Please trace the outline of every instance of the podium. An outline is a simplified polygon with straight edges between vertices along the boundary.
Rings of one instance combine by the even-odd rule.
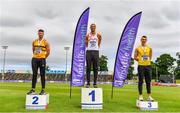
[[[49,94],[45,94],[47,95],[26,95],[26,109],[38,110],[43,109],[47,109],[49,102]]]
[[[103,109],[103,93],[102,88],[82,88],[81,91],[81,108],[84,109]]]
[[[141,110],[158,110],[158,102],[150,101],[142,101],[136,100],[136,106]]]

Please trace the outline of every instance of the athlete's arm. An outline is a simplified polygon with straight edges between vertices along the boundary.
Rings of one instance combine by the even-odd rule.
[[[98,40],[98,46],[100,47],[101,42],[102,38],[100,33],[97,34]]]
[[[34,44],[34,40],[32,43],[32,51],[34,54],[35,49]]]
[[[138,51],[136,47],[134,54],[134,58],[137,62],[138,60]]]
[[[150,48],[150,57],[149,55],[151,61],[152,57],[152,48]]]
[[[86,47],[88,47],[88,35],[87,33],[85,40]]]
[[[49,56],[50,52],[50,46],[48,42],[46,40],[46,47],[45,45],[46,49],[46,58]]]

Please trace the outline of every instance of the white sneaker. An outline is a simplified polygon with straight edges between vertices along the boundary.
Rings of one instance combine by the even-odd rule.
[[[154,100],[150,95],[148,98],[148,101],[154,101]]]
[[[139,101],[143,101],[144,100],[142,95],[139,96]]]

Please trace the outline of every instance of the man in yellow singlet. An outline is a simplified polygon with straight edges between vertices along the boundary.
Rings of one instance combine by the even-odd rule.
[[[32,63],[32,70],[33,74],[32,81],[32,88],[27,94],[29,95],[36,94],[35,91],[36,84],[37,80],[38,69],[40,69],[41,82],[42,88],[41,92],[38,94],[43,95],[47,94],[45,92],[45,74],[46,62],[46,58],[49,56],[50,52],[50,47],[48,42],[44,38],[44,30],[40,29],[39,28],[38,33],[39,38],[34,40],[32,44],[32,50],[33,54]]]
[[[148,101],[154,101],[154,100],[151,96],[151,70],[152,72],[151,66],[152,52],[152,48],[148,45],[147,44],[147,38],[146,36],[142,36],[141,41],[141,45],[138,46],[135,51],[134,58],[138,63],[138,86],[139,96],[139,100],[142,101],[144,100],[142,95],[143,81],[144,76],[145,78],[146,86],[148,97]]]

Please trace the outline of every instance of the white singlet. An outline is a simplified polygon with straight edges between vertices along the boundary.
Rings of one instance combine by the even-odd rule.
[[[99,48],[98,43],[98,38],[97,33],[94,35],[93,36],[90,32],[88,35],[88,48],[87,46],[86,50],[97,50],[98,52]]]

